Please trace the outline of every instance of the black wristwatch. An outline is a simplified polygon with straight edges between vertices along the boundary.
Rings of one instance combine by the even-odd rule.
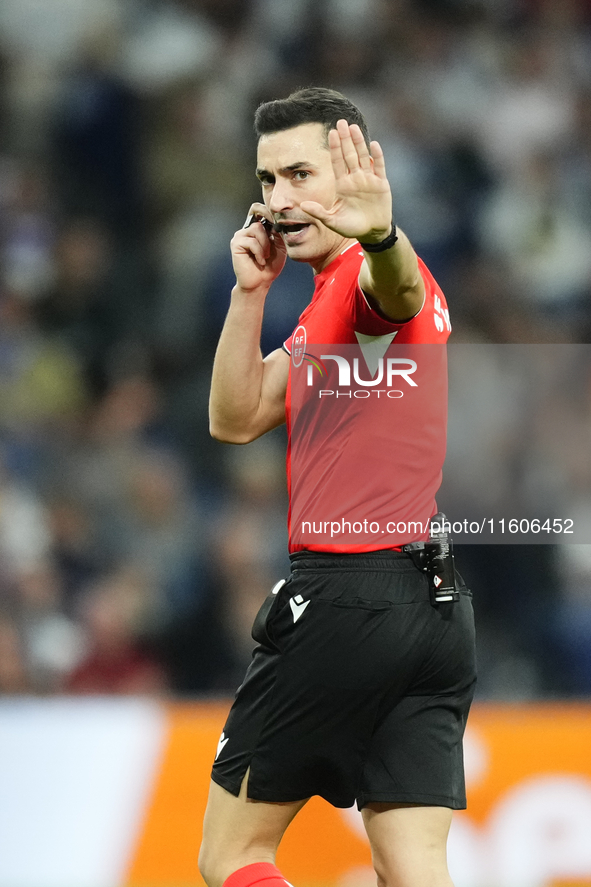
[[[384,240],[378,243],[372,243],[370,244],[359,241],[360,245],[365,252],[376,253],[390,249],[398,239],[396,227],[393,223],[392,225],[392,231]]]

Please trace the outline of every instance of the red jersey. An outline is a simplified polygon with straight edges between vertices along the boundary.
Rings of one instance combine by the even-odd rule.
[[[418,258],[419,268],[425,287],[425,301],[419,312],[410,320],[398,323],[382,318],[369,305],[358,283],[358,277],[364,255],[358,244],[354,243],[315,277],[315,290],[312,300],[300,316],[298,325],[305,325],[308,337],[307,343],[358,344],[356,333],[373,336],[378,336],[394,332],[397,343],[417,343],[430,344],[445,343],[451,331],[448,307],[443,293],[424,263]],[[292,336],[283,345],[290,355]]]
[[[419,267],[425,286],[425,300],[418,314],[401,324],[383,318],[370,306],[357,281],[364,254],[355,242],[316,276],[314,296],[300,317],[298,327],[284,345],[291,358],[286,404],[288,438],[287,471],[290,500],[289,534],[291,551],[356,552],[399,548],[405,543],[428,537],[428,520],[436,511],[435,494],[440,485],[445,451],[447,404],[447,380],[444,347],[451,329],[445,296],[420,258]]]

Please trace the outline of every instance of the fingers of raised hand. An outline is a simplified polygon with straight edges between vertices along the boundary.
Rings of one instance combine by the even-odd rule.
[[[370,143],[371,155],[373,162],[374,173],[381,178],[386,179],[386,169],[383,151],[379,143],[375,140]]]
[[[360,169],[367,171],[371,171],[371,158],[360,127],[356,124],[349,124],[344,120],[337,121],[337,129],[342,157],[347,171],[354,172]]]
[[[372,165],[370,153],[361,129],[357,124],[352,124],[349,128],[351,139],[356,149],[360,167],[365,171],[371,171]]]
[[[341,137],[337,128],[329,131],[328,140],[331,156],[331,160],[335,177],[338,178],[348,175],[348,168],[344,158],[341,142]]]
[[[330,218],[330,213],[319,203],[312,201],[302,201],[300,205],[301,210],[308,215],[309,215],[324,222]]]

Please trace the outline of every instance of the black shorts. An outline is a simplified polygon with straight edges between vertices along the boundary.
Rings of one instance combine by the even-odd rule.
[[[212,773],[213,780],[236,796],[249,767],[248,797],[261,801],[289,802],[319,795],[336,807],[363,806],[370,802],[404,802],[462,809],[466,807],[462,739],[475,684],[474,627],[471,594],[460,581],[460,601],[431,605],[427,579],[405,555],[394,552],[344,555],[301,553],[292,556],[292,576],[263,606],[264,619],[257,617],[252,636],[259,643],[224,727]]]

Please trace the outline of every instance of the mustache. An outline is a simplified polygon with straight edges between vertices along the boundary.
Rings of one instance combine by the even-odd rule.
[[[295,227],[309,225],[312,221],[308,218],[286,217],[281,217],[279,218],[275,217],[273,225],[273,230],[278,233],[282,233]]]

